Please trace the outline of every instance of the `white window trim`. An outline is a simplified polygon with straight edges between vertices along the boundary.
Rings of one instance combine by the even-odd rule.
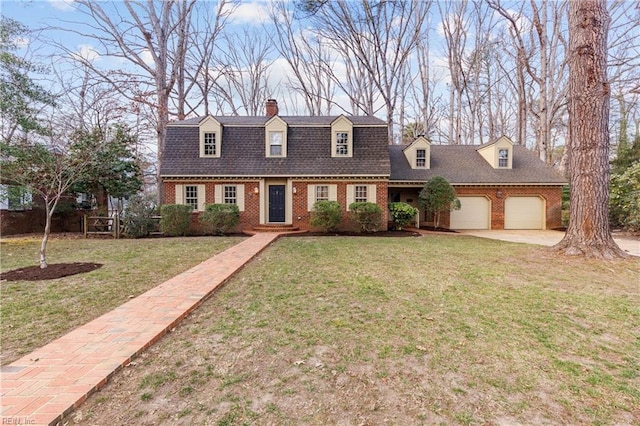
[[[355,186],[367,186],[367,202],[377,203],[377,186],[374,184],[354,184],[352,185],[347,185],[347,198],[346,196],[347,204],[346,208],[348,212],[350,204],[355,203]]]
[[[353,125],[351,121],[343,116],[339,116],[331,125],[331,157],[336,158],[348,158],[353,157],[353,153],[354,149],[353,144]],[[337,154],[337,133],[347,133],[347,154]]]
[[[222,142],[222,126],[213,117],[209,116],[202,121],[199,127],[199,156],[202,158],[220,158],[221,154]],[[211,133],[215,135],[215,155],[205,155],[204,145],[205,137],[206,133]]]
[[[175,204],[179,204],[186,205],[185,192],[185,186],[197,186],[197,199],[198,205],[197,209],[194,209],[195,212],[201,212],[205,210],[206,200],[206,188],[204,184],[176,184],[175,189]]]
[[[245,211],[245,184],[216,184],[214,188],[214,203],[219,204],[224,204],[224,193],[225,187],[232,186],[236,188],[236,204],[240,212]]]
[[[287,141],[288,127],[287,123],[278,116],[273,116],[265,125],[265,158],[287,158]],[[281,155],[271,155],[271,133],[281,133],[282,135]]]
[[[318,185],[312,184],[314,185],[307,185],[308,205],[308,211],[312,211],[314,205],[316,201],[316,186],[327,186],[328,188],[329,201],[337,201],[337,184],[316,184]]]

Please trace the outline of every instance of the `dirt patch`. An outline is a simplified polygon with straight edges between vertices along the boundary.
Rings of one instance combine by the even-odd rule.
[[[103,264],[91,263],[59,263],[47,265],[47,268],[41,268],[37,265],[0,273],[0,280],[11,281],[31,281],[50,280],[88,272],[101,268]]]

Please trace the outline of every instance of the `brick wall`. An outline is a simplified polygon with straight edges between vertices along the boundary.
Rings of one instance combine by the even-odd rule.
[[[343,219],[339,227],[340,230],[349,231],[355,229],[355,224],[350,221],[347,210],[347,185],[370,185],[375,183],[376,187],[376,203],[381,207],[383,214],[383,230],[387,230],[388,214],[387,202],[388,192],[388,186],[387,182],[358,181],[322,181],[298,180],[292,182],[297,191],[293,196],[293,224],[303,230],[316,230],[309,224],[311,212],[308,211],[308,194],[307,190],[309,185],[333,184],[337,185],[337,201],[343,208]]]
[[[330,184],[336,184],[338,201],[344,208],[343,220],[340,229],[345,230],[350,230],[354,228],[354,224],[349,220],[346,210],[347,185],[362,184],[376,184],[376,200],[383,212],[383,228],[386,229],[388,218],[387,201],[388,191],[386,182],[358,181],[342,181],[294,180],[290,183],[296,190],[292,195],[292,213],[293,225],[303,230],[313,230],[310,224],[310,214],[308,210],[307,185]],[[240,214],[240,223],[238,230],[250,230],[252,226],[260,224],[260,198],[265,194],[256,194],[253,189],[259,186],[259,181],[210,181],[206,182],[200,181],[184,181],[175,182],[164,182],[165,204],[175,204],[175,184],[186,185],[205,185],[205,204],[214,203],[214,197],[215,185],[245,185],[245,209]],[[193,213],[190,232],[194,234],[200,234],[204,232],[199,222],[199,213]]]

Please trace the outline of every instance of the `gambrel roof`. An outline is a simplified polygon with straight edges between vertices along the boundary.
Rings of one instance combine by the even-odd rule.
[[[265,125],[272,117],[263,116],[257,117],[214,117],[222,126],[220,158],[200,158],[199,153],[199,124],[207,117],[200,117],[172,123],[168,126],[160,172],[161,177],[256,177],[279,176],[377,176],[389,178],[390,169],[387,128],[386,123],[374,117],[346,116],[353,124],[353,156],[343,158],[331,158],[331,124],[341,116],[306,117],[280,116],[288,125],[286,158],[265,157]]]

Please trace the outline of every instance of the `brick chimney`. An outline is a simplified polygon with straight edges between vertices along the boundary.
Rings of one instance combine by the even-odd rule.
[[[276,100],[274,99],[268,99],[266,102],[266,114],[268,117],[272,117],[278,114],[278,105]]]

